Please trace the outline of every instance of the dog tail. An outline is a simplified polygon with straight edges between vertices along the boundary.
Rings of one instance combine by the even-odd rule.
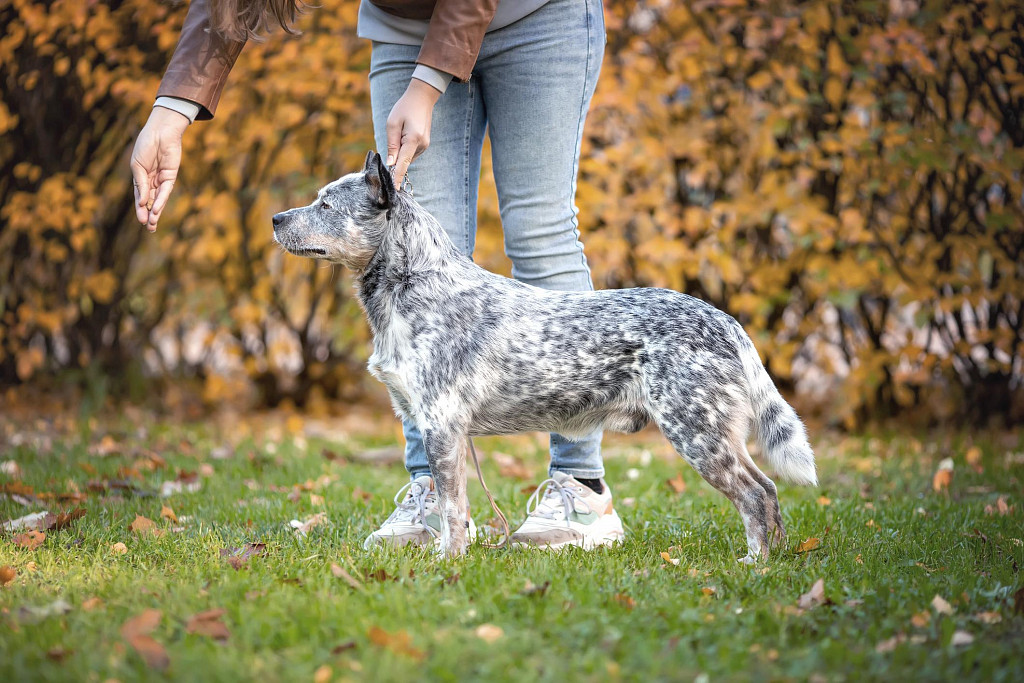
[[[740,356],[748,385],[756,440],[771,468],[781,477],[794,483],[805,485],[818,485],[813,452],[808,442],[805,428],[795,411],[781,396],[761,361],[757,351],[749,337],[740,328],[738,336]]]

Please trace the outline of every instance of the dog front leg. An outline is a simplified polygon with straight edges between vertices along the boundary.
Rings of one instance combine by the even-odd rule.
[[[428,429],[423,436],[425,449],[437,492],[439,513],[441,518],[441,543],[439,551],[442,556],[455,557],[464,554],[468,541],[467,519],[468,505],[466,489],[466,465],[465,436],[457,430],[444,430]]]

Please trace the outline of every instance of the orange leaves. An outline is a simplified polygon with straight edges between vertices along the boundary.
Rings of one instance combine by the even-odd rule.
[[[170,659],[163,645],[156,641],[151,635],[157,628],[162,618],[161,611],[154,609],[147,609],[135,617],[131,618],[123,624],[120,631],[122,637],[146,663],[150,668],[160,671],[166,670],[170,663]]]
[[[948,492],[949,487],[953,480],[953,473],[954,465],[951,458],[945,458],[940,463],[933,477],[932,483],[933,491],[938,492]]]
[[[820,539],[816,537],[811,537],[799,543],[794,551],[797,554],[805,553],[819,548],[820,544]]]
[[[376,626],[371,626],[367,633],[368,638],[375,646],[386,649],[396,654],[408,657],[417,661],[425,659],[426,655],[424,651],[413,646],[411,636],[404,630],[389,632]],[[484,631],[489,636],[493,635],[493,631]]]
[[[43,544],[46,538],[46,533],[39,531],[33,529],[20,534],[16,534],[13,538],[14,545],[27,550],[35,550]]]
[[[200,635],[209,637],[215,640],[223,641],[229,639],[230,633],[226,626],[221,619],[226,612],[223,608],[217,608],[198,613],[190,617],[186,625],[186,632],[192,634]]]

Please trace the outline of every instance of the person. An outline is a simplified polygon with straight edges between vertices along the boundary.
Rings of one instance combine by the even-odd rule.
[[[601,0],[362,0],[359,10],[357,33],[373,42],[369,78],[375,139],[400,187],[407,172],[415,179],[415,199],[439,220],[458,248],[471,257],[474,249],[481,156],[485,131],[489,136],[506,252],[516,279],[546,289],[593,290],[590,271],[579,236],[575,195],[583,127],[603,59],[605,32]],[[302,7],[296,0],[192,0],[177,46],[160,85],[152,112],[137,140],[131,159],[138,221],[154,232],[170,195],[181,159],[181,139],[191,122],[213,118],[227,75],[248,38],[277,25],[287,30]],[[613,507],[600,452],[600,430],[576,442],[551,433],[549,475],[528,502],[526,520],[511,537],[518,544],[542,548],[572,545],[588,548],[611,544],[623,538],[622,523]],[[405,462],[411,481],[395,495],[396,509],[364,544],[431,544],[441,526],[422,437],[412,422],[404,422]]]

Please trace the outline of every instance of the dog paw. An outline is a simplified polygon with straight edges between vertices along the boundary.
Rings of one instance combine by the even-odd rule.
[[[757,557],[749,554],[748,555],[737,560],[738,563],[750,566],[757,564]]]

